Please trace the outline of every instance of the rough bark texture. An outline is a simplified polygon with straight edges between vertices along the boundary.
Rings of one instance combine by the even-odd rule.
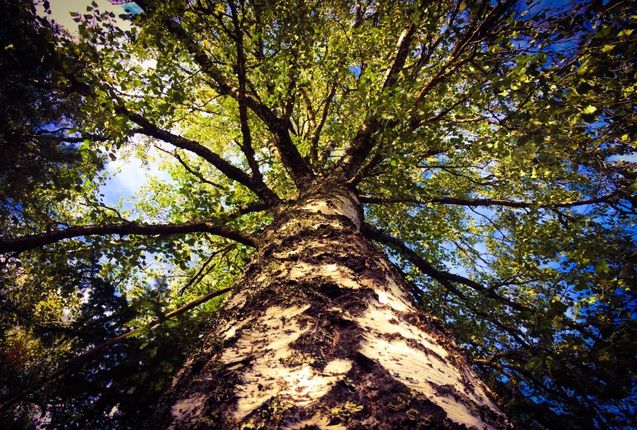
[[[308,194],[277,217],[261,238],[262,246],[240,281],[241,291],[230,299],[220,318],[206,335],[200,350],[187,361],[163,399],[153,428],[188,429],[390,429],[468,428],[487,429],[508,428],[508,423],[458,349],[436,324],[416,309],[407,292],[407,283],[377,248],[359,233],[363,213],[355,196],[343,188],[325,186]]]

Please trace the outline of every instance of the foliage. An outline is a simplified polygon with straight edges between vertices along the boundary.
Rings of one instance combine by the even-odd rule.
[[[635,197],[637,15],[633,2],[397,1],[307,1],[261,2],[137,1],[144,13],[118,17],[93,5],[74,17],[80,28],[75,36],[34,15],[30,2],[2,2],[7,13],[0,23],[3,74],[0,143],[4,156],[0,162],[0,307],[0,395],[6,400],[33,386],[3,411],[6,422],[25,427],[42,411],[51,428],[136,428],[222,299],[217,299],[116,345],[64,372],[61,384],[43,381],[67,360],[131,328],[137,328],[209,291],[229,286],[250,257],[252,235],[271,221],[278,207],[313,180],[346,180],[360,194],[370,232],[419,289],[416,296],[424,310],[442,319],[507,405],[506,412],[524,428],[623,428],[635,413]],[[129,202],[107,206],[105,162],[139,158],[160,172]],[[108,226],[104,230],[66,235],[64,241],[50,237],[75,226]]]

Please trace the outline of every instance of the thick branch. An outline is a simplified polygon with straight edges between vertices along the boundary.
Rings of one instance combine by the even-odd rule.
[[[396,122],[374,118],[370,118],[357,133],[352,143],[347,149],[344,155],[339,161],[339,168],[340,172],[347,180],[356,175],[356,173],[374,147],[375,142],[374,135],[385,128],[390,127]]]
[[[423,200],[413,197],[408,196],[390,197],[362,196],[360,198],[361,203],[382,204],[390,204],[405,203],[418,205],[435,204],[442,204],[468,206],[500,206],[520,208],[538,207],[543,208],[553,208],[572,207],[598,203],[609,201],[616,196],[620,194],[621,190],[616,190],[608,194],[599,197],[588,199],[564,202],[546,203],[540,203],[495,199],[471,199],[448,197],[434,198]]]
[[[230,213],[226,216],[221,216],[221,220],[233,219],[239,216],[251,213],[265,211],[273,208],[272,206],[262,202],[250,202]]]
[[[187,150],[201,156],[229,178],[243,184],[264,200],[268,202],[274,203],[278,201],[278,196],[267,187],[262,181],[256,180],[242,170],[234,166],[206,147],[195,141],[174,134],[168,131],[161,129],[141,115],[130,112],[125,108],[120,106],[117,111],[125,115],[131,120],[141,127],[136,132],[150,136],[168,143],[176,147]]]
[[[514,309],[521,312],[529,312],[534,313],[529,308],[508,299],[497,294],[496,290],[497,284],[490,287],[485,287],[477,282],[462,276],[437,269],[408,247],[400,240],[391,236],[382,230],[373,227],[365,223],[362,228],[362,232],[369,238],[386,245],[398,252],[407,259],[424,274],[436,280],[448,291],[456,296],[460,299],[466,302],[470,299],[453,284],[460,283],[466,285],[482,294]],[[491,319],[487,313],[472,307],[468,308],[477,315],[489,320],[493,323],[502,328],[514,336],[518,342],[525,343],[516,331],[496,320]],[[590,332],[580,325],[566,319],[565,323],[570,327],[589,337],[593,337]]]
[[[413,40],[416,33],[416,25],[412,23],[406,26],[399,37],[397,44],[397,52],[394,58],[394,60],[391,66],[387,71],[383,85],[384,89],[390,87],[396,83],[398,79],[398,75],[404,66],[408,55],[411,43]]]
[[[249,246],[256,247],[258,243],[251,235],[222,225],[218,225],[208,221],[177,224],[142,224],[134,222],[117,224],[73,226],[63,229],[40,234],[5,240],[0,243],[0,253],[19,252],[40,247],[66,239],[94,235],[158,235],[162,236],[200,232],[209,233],[236,241]]]
[[[449,291],[460,298],[465,299],[465,295],[452,284],[456,283],[460,283],[465,285],[516,310],[521,311],[525,311],[524,307],[497,294],[494,289],[485,287],[477,282],[462,276],[437,269],[415,252],[408,247],[400,240],[391,236],[382,230],[373,227],[365,223],[362,228],[363,234],[371,239],[385,244],[401,254],[406,258],[424,274],[438,281]]]
[[[373,136],[377,132],[387,127],[391,127],[396,121],[382,120],[378,115],[374,114],[369,117],[361,128],[357,133],[353,141],[339,162],[339,171],[348,179],[355,175],[358,170],[374,147],[375,142]],[[384,90],[396,84],[398,79],[398,75],[403,68],[409,52],[410,45],[413,40],[416,33],[416,25],[412,23],[404,29],[398,39],[397,46],[397,51],[391,66],[388,70],[383,83],[383,90]]]
[[[239,85],[238,101],[239,105],[239,113],[242,136],[243,137],[241,147],[242,151],[245,155],[252,172],[252,175],[255,180],[262,181],[262,177],[255,156],[248,119],[248,115],[246,99],[246,85],[247,79],[243,39],[243,33],[241,29],[236,6],[231,0],[229,4],[232,13],[232,17],[235,31],[235,39],[237,50],[237,73]]]
[[[87,140],[98,142],[103,142],[108,140],[107,137],[90,134],[79,136],[61,136],[50,134],[34,134],[34,135],[27,136],[31,138],[63,143],[81,143]]]

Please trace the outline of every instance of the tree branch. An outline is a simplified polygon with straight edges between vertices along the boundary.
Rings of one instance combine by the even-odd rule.
[[[426,82],[419,92],[414,101],[414,105],[418,105],[436,85],[448,76],[454,73],[460,67],[470,60],[473,54],[467,58],[460,59],[465,50],[474,43],[479,41],[481,36],[494,28],[493,23],[505,15],[516,2],[513,0],[507,0],[502,2],[498,2],[486,15],[482,21],[478,23],[479,17],[483,9],[489,2],[483,2],[475,16],[468,25],[463,38],[457,42],[443,65],[433,77]],[[412,127],[414,123],[412,119]]]
[[[160,151],[165,153],[175,158],[185,170],[198,179],[202,182],[212,186],[218,189],[224,189],[222,186],[207,179],[199,172],[188,165],[182,157],[178,153],[176,149],[172,152],[166,150],[162,148],[158,145],[156,145],[155,148]]]
[[[397,44],[397,51],[391,66],[387,71],[383,85],[383,89],[390,87],[398,82],[398,75],[404,66],[408,55],[411,43],[415,37],[417,26],[413,23],[411,23],[405,27],[399,37]]]
[[[621,193],[621,190],[616,190],[608,194],[598,197],[587,199],[567,202],[545,203],[538,203],[518,201],[494,199],[469,199],[449,197],[434,198],[423,200],[413,197],[408,196],[390,197],[368,196],[360,196],[360,203],[383,204],[394,204],[403,203],[419,205],[434,204],[442,204],[468,206],[499,206],[521,208],[537,207],[544,208],[555,208],[572,207],[585,205],[606,202],[610,200]]]
[[[27,136],[36,139],[40,139],[48,141],[63,143],[81,143],[86,140],[97,142],[103,142],[108,140],[107,137],[90,134],[79,136],[62,136],[50,134],[35,134]]]
[[[401,254],[406,258],[424,274],[438,281],[449,291],[460,298],[466,299],[465,295],[452,284],[457,283],[461,283],[469,287],[518,311],[525,311],[525,307],[516,303],[497,294],[494,289],[485,287],[478,282],[462,276],[437,269],[405,244],[400,240],[392,236],[381,230],[367,224],[363,224],[362,231],[365,236],[371,239],[385,244]]]
[[[190,151],[202,157],[229,178],[243,184],[265,201],[271,203],[275,203],[279,200],[278,196],[265,185],[262,181],[256,180],[242,170],[236,167],[206,147],[195,141],[174,134],[168,131],[161,129],[141,115],[129,111],[121,105],[115,109],[118,113],[126,115],[129,119],[139,125],[142,128],[135,130],[135,132],[159,139],[176,147]]]
[[[263,182],[262,176],[259,170],[258,164],[255,158],[255,154],[252,142],[251,132],[248,121],[248,115],[246,99],[246,86],[247,78],[243,40],[243,35],[240,25],[236,6],[232,0],[229,4],[231,10],[235,33],[234,37],[237,50],[237,73],[239,85],[238,99],[240,120],[242,136],[243,137],[241,147],[251,169],[253,178],[258,181]]]
[[[193,285],[197,284],[202,279],[214,268],[214,266],[209,269],[207,269],[208,266],[217,255],[222,254],[224,257],[229,251],[233,249],[235,245],[229,245],[210,254],[210,255],[204,262],[199,269],[195,275],[191,277],[189,281],[179,289],[178,294],[182,295],[186,289]]]
[[[252,235],[207,221],[176,224],[142,224],[134,222],[122,224],[89,225],[75,226],[39,234],[4,240],[0,242],[0,253],[19,252],[40,247],[66,239],[94,235],[142,235],[161,236],[199,232],[204,233],[209,233],[232,240],[253,247],[257,247],[257,241]]]
[[[345,153],[338,163],[340,172],[348,179],[355,175],[358,170],[374,147],[374,143],[373,135],[379,131],[387,127],[391,127],[397,121],[390,121],[381,119],[378,115],[372,115],[365,122],[361,128],[357,133],[352,143],[347,149]],[[382,90],[384,91],[397,83],[398,75],[403,68],[409,52],[410,45],[413,40],[416,33],[416,25],[412,23],[405,27],[398,39],[396,49],[397,51],[391,66],[388,70],[384,80]]]
[[[419,105],[429,91],[433,88],[443,79],[457,71],[465,62],[469,61],[472,57],[461,58],[466,49],[482,37],[489,24],[503,16],[508,9],[514,4],[514,0],[508,0],[493,7],[484,19],[478,25],[478,12],[475,19],[470,23],[464,36],[455,46],[443,65],[423,87],[415,98],[414,106]],[[400,121],[394,120],[381,119],[378,115],[374,114],[368,118],[356,135],[352,143],[339,162],[339,173],[348,180],[357,174],[358,170],[374,147],[375,143],[373,136],[377,132],[397,125]],[[401,69],[408,54],[409,45],[415,33],[415,28],[406,27],[398,41],[397,54],[385,80],[383,90],[386,84],[394,84],[396,77],[396,73]],[[422,119],[416,117],[411,119],[410,130],[415,130]],[[483,6],[488,3],[484,1]]]
[[[313,133],[311,144],[309,157],[311,161],[314,165],[318,165],[318,150],[321,134],[327,120],[329,113],[329,109],[332,102],[336,94],[337,86],[337,80],[335,79],[325,100],[320,120]],[[308,106],[311,107],[311,103],[308,97]]]
[[[290,125],[289,120],[280,118],[267,106],[252,94],[245,92],[242,98],[246,106],[256,114],[276,137],[275,144],[282,162],[286,167],[296,185],[301,186],[313,177],[312,171],[294,144],[289,133]],[[218,67],[209,59],[207,55],[179,23],[174,20],[165,20],[165,27],[182,43],[205,74],[213,80],[213,86],[220,94],[232,97],[237,101],[240,97],[240,90],[229,82]]]
[[[374,117],[367,120],[361,129],[358,131],[351,144],[347,149],[345,153],[338,163],[338,168],[346,180],[355,175],[360,166],[363,164],[368,155],[372,150],[374,146],[374,134],[387,127],[391,127],[396,121],[382,120]]]

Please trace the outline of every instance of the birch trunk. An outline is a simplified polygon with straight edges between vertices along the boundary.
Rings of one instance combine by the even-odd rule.
[[[281,212],[263,234],[259,251],[239,282],[240,291],[231,298],[219,319],[205,336],[201,349],[186,362],[163,399],[153,428],[188,429],[390,429],[448,428],[453,429],[508,429],[508,423],[463,355],[437,324],[417,310],[408,293],[408,284],[380,251],[359,233],[363,213],[357,198],[346,189],[325,186],[308,193],[293,206]]]

